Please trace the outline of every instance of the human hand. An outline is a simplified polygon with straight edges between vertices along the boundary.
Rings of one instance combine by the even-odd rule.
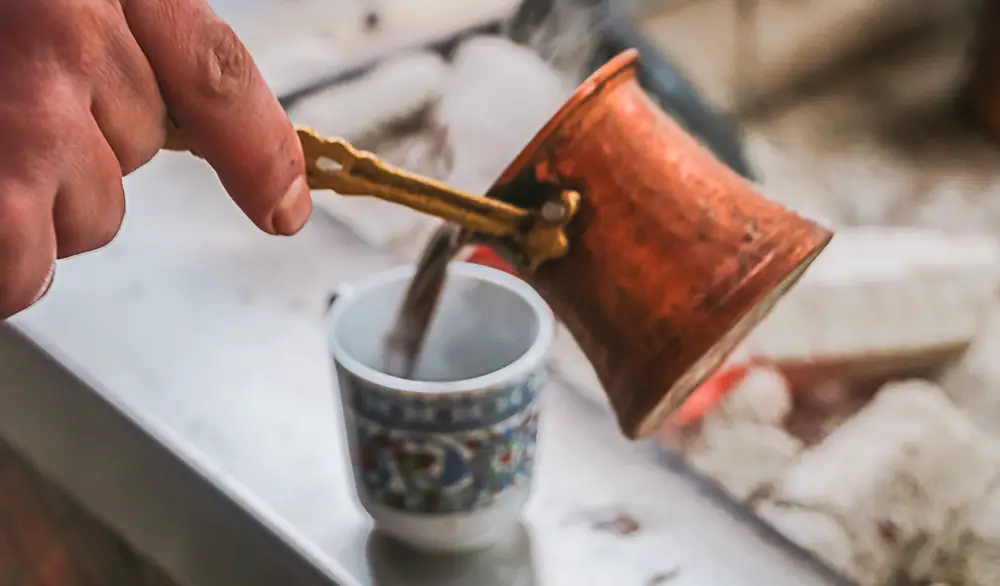
[[[149,161],[164,145],[167,114],[183,129],[188,145],[215,169],[222,183],[246,215],[263,231],[286,236],[297,232],[310,216],[312,204],[304,178],[303,154],[293,128],[241,42],[202,0],[0,0],[0,321],[32,304],[49,289],[56,260],[106,246],[118,233],[126,208],[121,178]]]

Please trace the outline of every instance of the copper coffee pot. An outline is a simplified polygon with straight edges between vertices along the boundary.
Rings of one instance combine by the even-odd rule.
[[[538,289],[577,340],[601,380],[624,433],[632,439],[649,435],[719,366],[738,343],[796,281],[832,238],[832,232],[761,196],[752,185],[721,163],[652,102],[636,81],[637,52],[628,49],[589,77],[483,196],[463,192],[433,180],[395,169],[339,140],[324,139],[307,129],[298,129],[305,153],[309,185],[316,189],[331,189],[342,195],[367,195],[402,205],[456,223],[498,251],[518,268],[521,277]]]

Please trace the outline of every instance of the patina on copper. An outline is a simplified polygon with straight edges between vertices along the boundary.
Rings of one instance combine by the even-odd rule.
[[[962,99],[969,112],[983,130],[995,139],[1000,140],[1000,0],[986,0],[982,4],[977,33],[970,55],[972,60],[969,79],[964,91]]]
[[[579,211],[567,228],[570,244],[567,255],[543,264],[525,277],[540,291],[572,333],[594,367],[615,410],[622,430],[631,438],[648,436],[707,378],[792,285],[832,238],[832,232],[763,197],[750,183],[726,167],[651,101],[636,81],[637,51],[629,50],[614,58],[587,80],[499,178],[489,195],[519,206],[532,207],[559,190],[571,188],[582,196]]]

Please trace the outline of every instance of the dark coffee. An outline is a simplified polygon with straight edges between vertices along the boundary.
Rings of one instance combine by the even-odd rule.
[[[446,278],[448,265],[465,244],[465,239],[460,228],[446,223],[435,232],[426,246],[419,260],[413,277],[408,287],[395,322],[384,342],[384,358],[383,369],[386,374],[409,379],[413,378]]]

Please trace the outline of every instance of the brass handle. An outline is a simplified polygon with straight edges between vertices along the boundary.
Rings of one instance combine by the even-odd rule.
[[[370,196],[455,223],[470,231],[507,241],[522,255],[526,269],[533,270],[545,261],[561,257],[567,254],[569,243],[564,229],[578,211],[581,196],[575,191],[565,190],[536,210],[525,209],[494,199],[461,191],[429,178],[392,167],[371,153],[357,149],[344,140],[321,137],[310,128],[296,127],[305,155],[307,182],[312,189],[329,189],[345,196]],[[167,126],[167,148],[173,150],[191,150],[177,126],[170,121]]]

